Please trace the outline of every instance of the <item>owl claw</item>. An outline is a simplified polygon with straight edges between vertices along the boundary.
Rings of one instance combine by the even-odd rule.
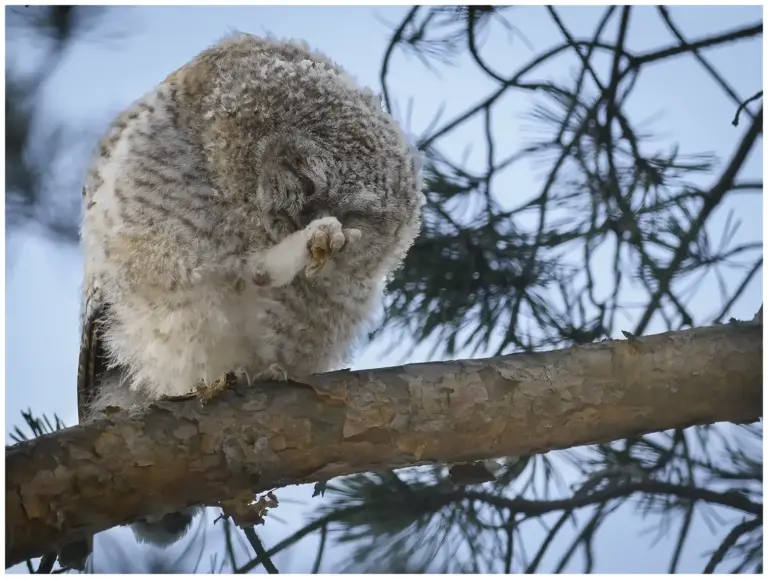
[[[211,383],[204,380],[199,383],[197,389],[194,394],[200,400],[202,405],[205,405],[226,391],[231,389],[241,396],[245,394],[237,388],[242,383],[238,380],[238,376],[242,376],[248,386],[258,382],[268,382],[273,381],[284,382],[288,381],[288,372],[279,364],[273,363],[264,371],[252,376],[248,374],[245,370],[239,370],[235,372],[227,372]]]
[[[308,278],[314,277],[329,261],[334,259],[346,244],[358,240],[361,236],[361,232],[356,229],[343,229],[340,222],[335,217],[327,217],[313,221],[308,227],[311,231],[307,246],[311,255],[311,264],[305,269],[305,273]]]
[[[253,382],[266,382],[273,381],[284,382],[288,381],[288,375],[286,370],[278,363],[273,363],[264,371],[254,376]]]
[[[235,374],[231,372],[227,372],[210,384],[205,381],[201,382],[198,386],[196,394],[200,400],[202,405],[205,405],[220,395],[225,391],[229,389],[237,383],[237,378]]]

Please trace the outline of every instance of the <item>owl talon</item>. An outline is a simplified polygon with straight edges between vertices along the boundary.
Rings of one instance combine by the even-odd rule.
[[[273,381],[284,382],[288,381],[288,373],[279,363],[273,363],[264,371],[254,376],[254,382],[266,382]]]
[[[206,405],[211,401],[236,384],[237,384],[237,378],[235,374],[231,372],[224,374],[212,383],[208,384],[204,381],[199,384],[197,390],[196,395],[200,400],[202,405]]]
[[[335,218],[329,217],[316,220],[309,225],[308,229],[312,229],[307,246],[311,255],[311,264],[305,269],[305,273],[308,278],[314,277],[327,263],[335,258],[345,245],[361,238],[361,232],[356,229],[343,229],[340,222]]]
[[[229,385],[230,389],[234,391],[238,396],[242,397],[246,395],[246,393],[243,389],[243,381],[245,382],[245,386],[249,387],[253,384],[253,380],[247,371],[243,369],[239,369],[233,373],[238,377],[237,382]]]

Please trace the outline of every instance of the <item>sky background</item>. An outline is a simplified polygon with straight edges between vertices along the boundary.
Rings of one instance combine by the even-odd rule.
[[[145,7],[116,9],[111,39],[77,42],[45,87],[42,118],[67,120],[70,125],[94,126],[105,122],[192,57],[233,29],[258,34],[269,32],[280,38],[302,38],[340,63],[363,84],[379,90],[379,69],[393,23],[399,22],[407,7]],[[37,414],[58,414],[68,426],[76,422],[75,378],[79,344],[79,295],[81,280],[80,249],[51,242],[32,226],[8,231],[6,290],[6,434],[20,421],[20,412],[31,407]],[[630,117],[649,120],[663,143],[679,143],[682,152],[713,152],[725,160],[745,129],[730,126],[735,106],[687,56],[644,71],[634,97],[626,104]],[[449,119],[495,88],[466,60],[460,59],[454,68],[441,68],[439,77],[425,69],[417,59],[397,53],[392,62],[389,87],[398,104],[396,115],[414,135],[427,127],[441,104],[446,105],[442,119]],[[600,535],[596,572],[665,572],[672,546],[663,540],[651,549],[653,536],[641,533],[650,524],[623,508],[613,516]],[[528,40],[498,32],[490,36],[482,52],[500,72],[509,71],[561,38],[542,8],[524,7],[515,10],[512,20]],[[762,84],[761,38],[707,51],[708,57],[742,96],[752,95]],[[689,39],[761,20],[760,7],[673,7],[670,12]],[[310,500],[311,488],[295,487],[277,491],[282,505],[259,531],[268,548],[300,527],[319,499]],[[734,194],[713,219],[713,228],[722,227],[731,208],[742,224],[736,240],[762,240],[762,196]],[[520,115],[530,106],[529,96],[514,93],[507,104],[510,112],[494,125],[500,158],[524,144],[528,134]],[[414,348],[407,344],[386,354],[387,336],[381,342],[359,352],[351,364],[355,369],[427,360],[431,343]],[[637,51],[662,46],[673,41],[651,9],[635,9],[627,47]],[[502,202],[516,203],[537,191],[538,174],[528,165],[505,174],[495,186]],[[679,571],[700,572],[705,547],[718,545],[723,533],[713,533],[700,521],[694,521],[693,534]],[[575,37],[590,35],[601,8],[559,8]],[[308,552],[312,558],[318,537],[312,536],[274,561],[282,572],[308,570],[300,561]],[[134,559],[138,549],[127,529],[116,529],[98,537],[97,557],[104,557],[113,543]],[[442,151],[458,161],[467,144],[478,138],[479,125],[469,123],[442,143]],[[762,282],[757,278],[730,314],[740,319],[751,318],[761,303]],[[690,311],[704,319],[721,306],[716,288],[703,287],[692,299]],[[576,57],[566,56],[537,74],[556,78],[573,73]],[[762,178],[761,145],[756,147],[741,176]],[[344,548],[334,548],[327,554],[323,569],[328,573],[344,558]],[[220,548],[220,532],[211,532],[205,551],[212,553]],[[14,64],[27,67],[36,58],[33,46]],[[484,151],[480,145],[473,147],[468,164],[482,162]],[[649,334],[663,330],[659,322],[647,330]],[[627,316],[627,330],[635,318]],[[413,98],[410,116],[406,104]],[[567,533],[556,541],[568,541]]]

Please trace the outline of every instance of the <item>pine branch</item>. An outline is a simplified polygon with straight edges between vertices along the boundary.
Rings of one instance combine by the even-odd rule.
[[[740,537],[762,525],[762,514],[759,512],[757,518],[746,520],[736,526],[731,530],[722,543],[714,553],[708,562],[703,572],[706,574],[712,574],[725,557],[728,552],[737,542]]]
[[[722,325],[628,340],[606,341],[569,349],[480,360],[420,364],[369,371],[343,371],[310,377],[305,384],[270,384],[226,393],[203,409],[197,400],[159,402],[144,414],[113,413],[93,423],[52,433],[6,449],[6,566],[54,550],[63,544],[149,514],[160,503],[172,510],[195,504],[213,505],[223,500],[284,485],[326,480],[336,476],[434,462],[463,462],[501,456],[519,456],[669,429],[720,421],[751,422],[762,416],[762,327],[751,323]]]
[[[761,108],[717,182],[705,195],[703,204],[697,216],[693,221],[688,231],[681,238],[677,249],[669,264],[659,277],[657,289],[653,294],[634,332],[637,336],[642,334],[661,305],[662,298],[669,292],[674,275],[679,269],[684,259],[689,255],[691,245],[701,231],[710,215],[719,205],[732,186],[741,168],[745,162],[754,144],[762,133],[763,109]]]
[[[262,564],[269,574],[279,574],[278,570],[272,561],[259,537],[252,526],[244,529],[246,537],[257,555],[256,560],[258,563]]]

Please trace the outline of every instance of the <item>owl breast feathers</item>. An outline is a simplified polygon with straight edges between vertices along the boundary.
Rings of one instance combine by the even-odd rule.
[[[78,398],[81,420],[89,420],[106,407],[140,408],[161,397],[215,388],[220,377],[233,371],[250,381],[296,377],[329,370],[342,363],[389,275],[398,266],[418,232],[423,198],[416,153],[372,92],[359,87],[337,64],[301,45],[236,34],[200,54],[123,112],[99,144],[83,190],[85,210],[82,232],[85,265],[83,334],[78,377]]]

